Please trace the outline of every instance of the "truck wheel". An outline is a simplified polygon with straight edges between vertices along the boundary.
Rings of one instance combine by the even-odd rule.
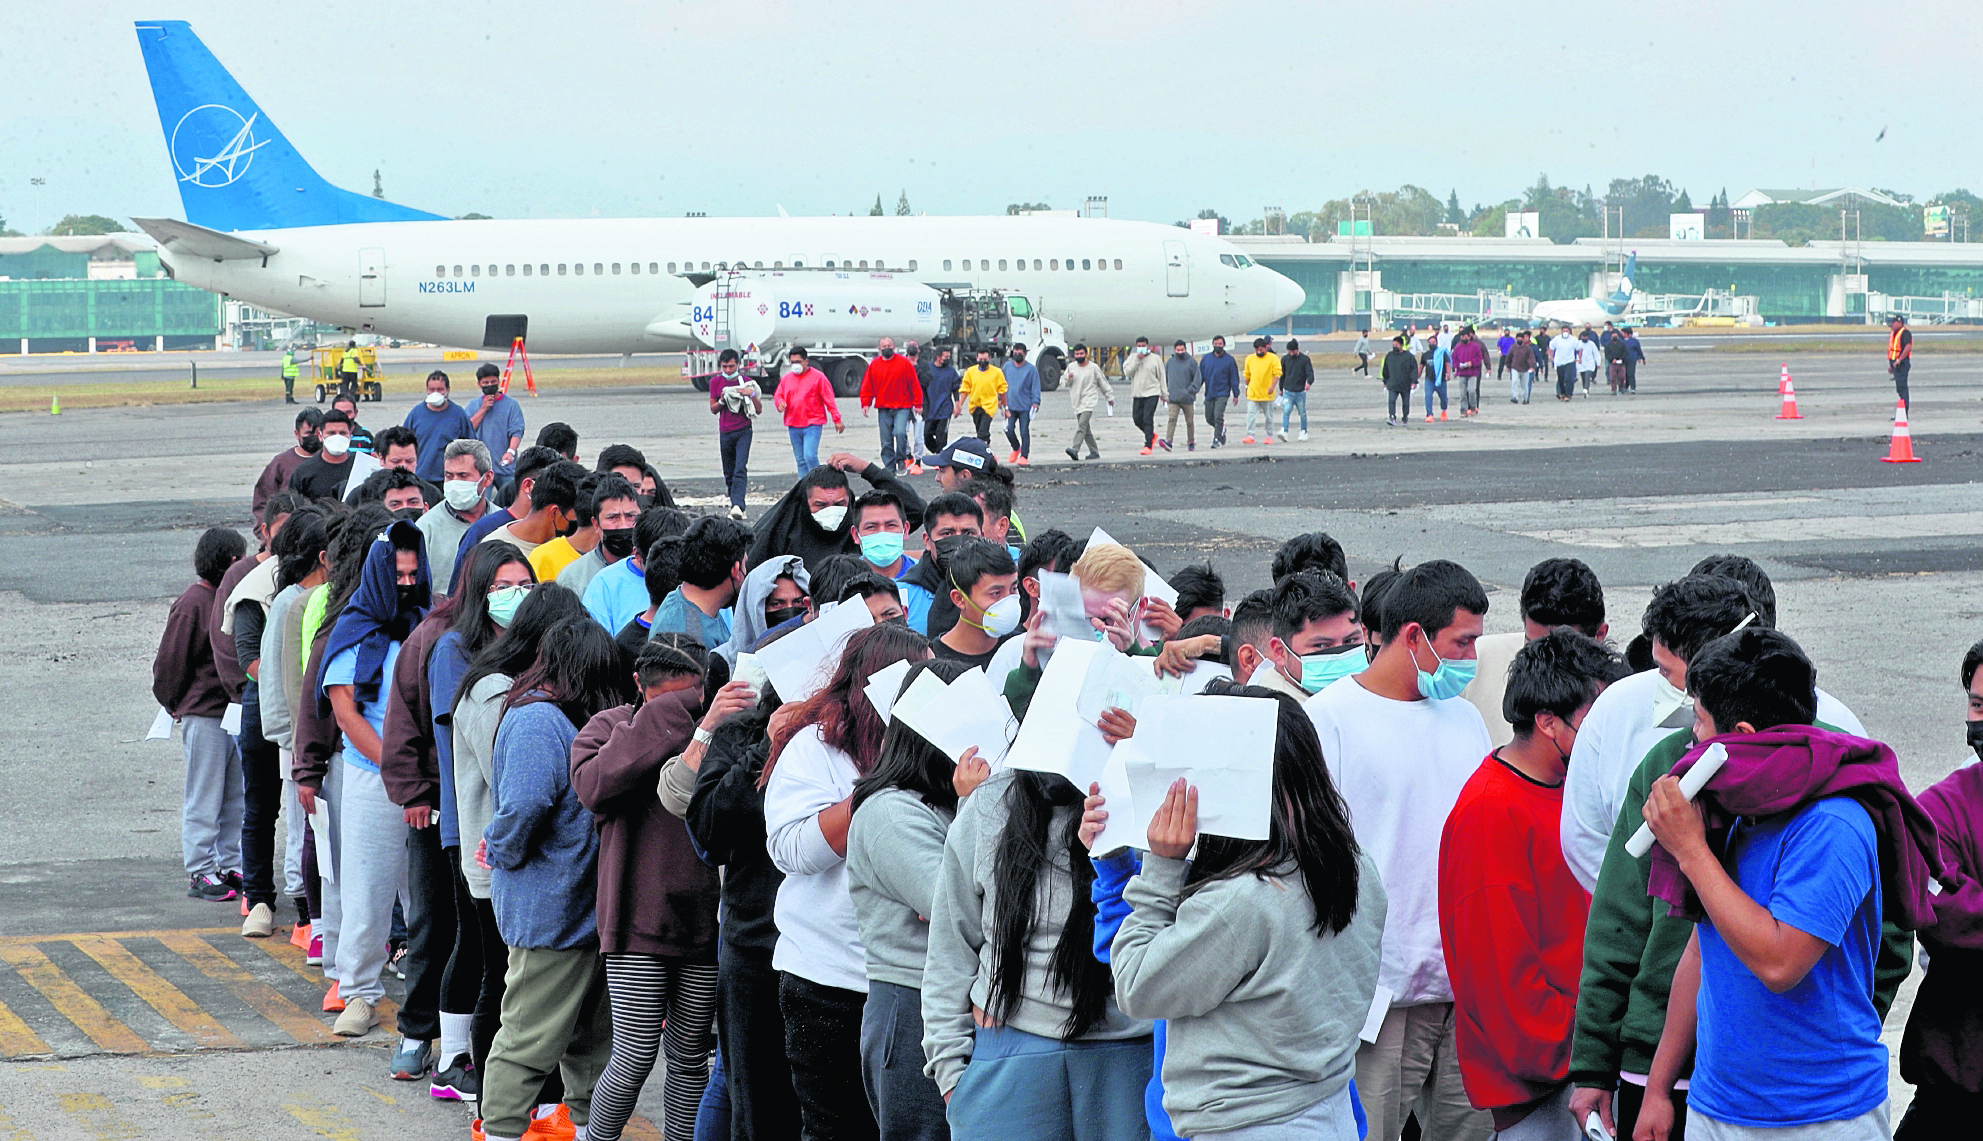
[[[697,376],[691,378],[692,385],[696,391],[706,393],[709,391],[710,379],[706,376]]]
[[[841,360],[832,367],[830,377],[836,395],[842,397],[858,397],[867,362],[859,357]]]
[[[1046,353],[1041,356],[1037,366],[1040,377],[1042,391],[1049,392],[1058,390],[1063,369],[1062,361],[1056,353]]]

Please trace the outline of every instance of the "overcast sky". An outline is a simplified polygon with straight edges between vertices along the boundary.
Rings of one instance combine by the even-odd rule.
[[[0,218],[31,233],[66,213],[183,216],[132,25],[136,18],[185,18],[305,157],[332,183],[367,192],[377,167],[389,199],[439,213],[525,217],[864,213],[879,192],[890,211],[903,189],[918,212],[991,214],[1018,200],[1075,208],[1086,194],[1108,195],[1112,216],[1170,222],[1210,205],[1239,222],[1272,203],[1297,212],[1358,190],[1417,184],[1469,206],[1512,198],[1540,172],[1573,187],[1651,173],[1671,178],[1703,205],[1713,191],[1785,186],[1877,185],[1921,196],[1962,185],[1982,191],[1973,107],[1983,4],[1927,0],[1886,18],[1861,4],[1633,2],[1470,9],[1474,23],[1442,25],[1436,7],[1324,2],[1009,0],[993,4],[731,0],[562,3],[461,0],[217,3],[200,0],[73,0],[15,6],[0,44]]]

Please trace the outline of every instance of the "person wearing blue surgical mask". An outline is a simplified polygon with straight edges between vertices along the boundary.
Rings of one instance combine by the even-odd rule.
[[[874,489],[862,495],[853,505],[853,535],[859,545],[862,558],[879,574],[899,581],[918,561],[904,553],[904,541],[909,529],[905,510],[901,498],[888,490]]]
[[[1355,1079],[1373,1137],[1396,1137],[1414,1107],[1426,1137],[1486,1137],[1494,1128],[1488,1114],[1471,1106],[1456,1059],[1453,995],[1439,930],[1439,854],[1444,823],[1464,787],[1493,748],[1478,710],[1458,695],[1472,675],[1489,599],[1475,576],[1455,563],[1435,559],[1399,573],[1381,595],[1381,647],[1365,669],[1316,693],[1302,706],[1315,727],[1331,776],[1348,806],[1359,846],[1375,860],[1389,899],[1378,982],[1380,995],[1390,995],[1373,1042],[1358,1051]]]
[[[1235,677],[1249,684],[1275,689],[1301,701],[1343,678],[1362,671],[1368,664],[1355,594],[1332,573],[1305,571],[1283,577],[1272,588],[1249,595],[1233,612],[1232,665]]]

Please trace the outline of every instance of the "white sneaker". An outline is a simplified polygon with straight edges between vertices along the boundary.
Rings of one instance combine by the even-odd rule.
[[[1309,439],[1309,435],[1306,429],[1304,429],[1299,432],[1298,439],[1301,441],[1306,441]]]
[[[345,1000],[345,1009],[336,1020],[333,1027],[334,1034],[345,1037],[358,1037],[364,1035],[377,1026],[378,1019],[371,1003],[361,998],[350,998]]]
[[[729,518],[736,521],[743,521],[746,517],[746,513],[742,507],[732,506],[729,512]]]
[[[1285,428],[1277,433],[1281,441],[1285,443],[1288,439],[1288,434]]]
[[[249,914],[242,920],[241,935],[248,938],[266,938],[272,936],[274,921],[271,907],[264,903],[257,903],[251,908]]]

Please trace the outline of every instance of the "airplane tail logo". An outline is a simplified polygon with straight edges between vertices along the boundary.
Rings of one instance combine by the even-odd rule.
[[[1622,315],[1628,308],[1634,292],[1634,278],[1636,270],[1636,250],[1629,255],[1621,276],[1619,287],[1604,304],[1607,313],[1613,317]]]
[[[260,230],[360,222],[434,219],[436,215],[343,190],[322,179],[183,21],[139,21],[136,29],[187,221],[218,231]]]

